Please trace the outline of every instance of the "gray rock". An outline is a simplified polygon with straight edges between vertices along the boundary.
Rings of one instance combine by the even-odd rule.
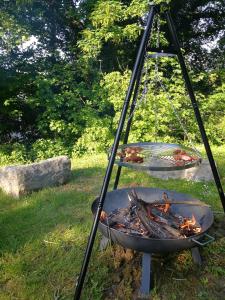
[[[60,156],[45,160],[35,163],[24,165],[7,166],[7,167],[0,168],[0,188],[6,193],[18,198],[22,195],[29,193],[29,192],[39,190],[48,187],[60,185],[68,182],[71,176],[71,163],[70,159],[66,156]]]
[[[183,170],[167,171],[149,171],[149,174],[154,177],[164,179],[185,179],[195,181],[210,181],[214,180],[210,165],[208,161],[209,160],[203,160],[201,164],[198,166],[191,168]]]

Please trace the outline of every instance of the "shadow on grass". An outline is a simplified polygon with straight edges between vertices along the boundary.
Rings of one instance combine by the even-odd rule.
[[[86,233],[90,227],[92,218],[90,207],[92,202],[100,190],[104,169],[99,167],[76,169],[72,171],[72,177],[69,183],[61,186],[45,189],[39,192],[35,192],[30,195],[17,200],[7,196],[3,198],[5,209],[0,209],[0,251],[2,254],[7,251],[12,253],[22,249],[24,245],[28,242],[36,240],[43,240],[47,235],[61,227],[76,227],[76,230]],[[7,202],[11,204],[7,210]]]
[[[6,197],[3,202],[4,209],[0,206],[0,252],[4,253],[4,251],[15,252],[23,247],[25,243],[35,240],[43,240],[49,234],[55,231],[60,226],[71,226],[88,235],[91,225],[92,216],[90,208],[93,200],[99,195],[105,171],[105,167],[88,167],[86,168],[79,168],[72,170],[72,176],[70,182],[65,185],[47,189],[34,193],[19,200],[12,199],[11,197]],[[121,183],[119,187],[129,186],[134,185],[156,187],[169,189],[194,194],[201,194],[202,184],[198,183],[192,184],[189,182],[183,182],[171,180],[169,181],[164,181],[132,172],[125,172],[121,177]],[[218,200],[216,207],[220,204]]]

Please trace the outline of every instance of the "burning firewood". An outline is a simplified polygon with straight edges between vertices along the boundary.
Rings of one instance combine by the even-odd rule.
[[[196,234],[197,233],[201,232],[201,227],[197,222],[194,216],[193,214],[191,219],[186,218],[185,217],[183,222],[180,226],[181,231],[184,235],[188,235],[189,233],[190,232],[194,230]]]
[[[201,205],[195,202],[172,201],[165,192],[162,195],[162,200],[148,203],[139,198],[135,190],[127,194],[130,201],[130,206],[123,208],[119,208],[108,214],[104,211],[101,213],[100,220],[108,226],[129,234],[160,239],[181,239],[201,232],[201,226],[197,222],[194,216],[191,218],[173,214],[170,208],[172,204],[180,204]]]
[[[167,238],[180,238],[181,236],[180,232],[178,230],[174,229],[163,222],[161,222],[158,220],[154,220],[154,216],[153,218],[149,217],[146,201],[145,203],[143,200],[139,199],[135,191],[133,189],[132,193],[129,193],[128,196],[132,204],[136,206],[136,213],[146,229],[148,230],[150,236],[157,238],[163,239]],[[170,227],[169,229],[168,231],[168,227]]]
[[[185,237],[193,235],[201,232],[201,228],[200,224],[198,224],[194,216],[193,215],[191,219],[186,217],[181,216],[177,216],[171,213],[170,210],[171,204],[175,203],[169,199],[167,194],[164,192],[162,196],[163,200],[159,205],[155,202],[151,203],[145,203],[146,206],[147,204],[147,208],[148,214],[150,219],[157,221],[159,225],[163,228],[176,236],[180,236]],[[193,205],[197,205],[199,204],[197,203],[190,203]],[[187,203],[183,201],[183,205]],[[135,192],[136,196],[137,198],[137,194]]]

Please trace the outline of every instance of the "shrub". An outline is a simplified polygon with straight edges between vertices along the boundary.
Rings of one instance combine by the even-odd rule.
[[[108,121],[104,119],[103,123],[102,121],[97,121],[91,126],[86,128],[83,135],[80,137],[74,146],[72,156],[79,156],[85,153],[85,152],[94,153],[105,151],[107,151],[110,146],[111,146],[113,137],[110,129],[110,125]]]
[[[55,156],[64,155],[68,155],[70,151],[69,151],[68,147],[65,146],[61,140],[40,139],[39,139],[32,145],[32,147],[30,153],[32,160],[40,160],[50,158]]]
[[[20,164],[24,163],[28,160],[27,158],[26,147],[23,145],[18,143],[14,143],[12,144],[4,144],[0,145],[0,166],[3,166],[13,164]]]

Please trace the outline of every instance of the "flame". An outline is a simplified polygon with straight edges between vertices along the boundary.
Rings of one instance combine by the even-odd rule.
[[[168,211],[170,208],[171,204],[170,203],[166,203],[164,206],[163,211],[164,213],[168,212]]]
[[[191,219],[189,219],[185,218],[183,224],[180,225],[181,230],[182,229],[187,228],[189,231],[190,229],[190,227],[194,226],[196,224],[196,220],[193,214]]]
[[[194,215],[192,215],[191,224],[191,225],[195,225],[196,223],[196,217],[195,219]]]
[[[183,224],[180,225],[180,227],[181,229],[192,230],[195,232],[193,233],[198,233],[202,230],[201,229],[198,225],[196,219],[194,215],[193,214],[191,219],[185,218]]]
[[[171,206],[171,203],[166,202],[165,204],[156,205],[158,209],[159,210],[165,213],[167,213],[169,210]],[[151,214],[150,212],[149,215]]]

